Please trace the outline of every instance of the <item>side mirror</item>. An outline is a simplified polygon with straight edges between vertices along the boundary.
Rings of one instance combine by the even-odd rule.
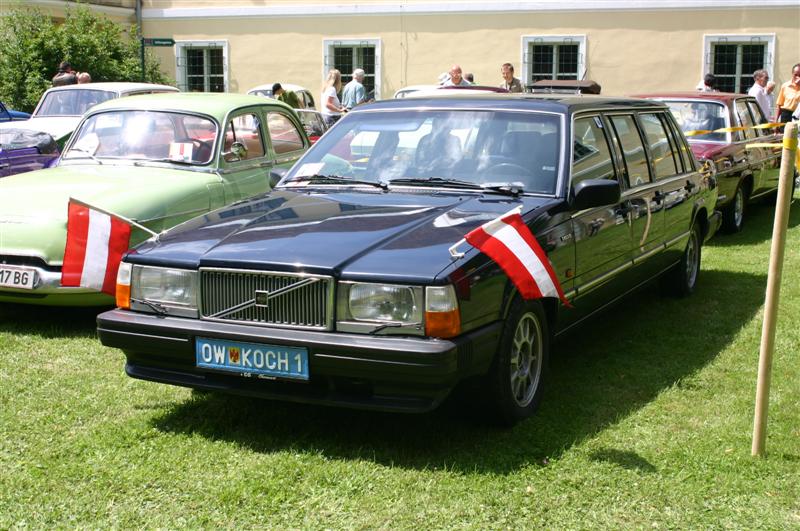
[[[571,204],[572,210],[578,210],[614,204],[619,202],[621,195],[620,188],[618,182],[614,180],[600,179],[586,179],[575,184],[573,192],[573,198]]]
[[[236,141],[231,144],[230,151],[223,154],[224,158],[227,162],[233,162],[245,159],[247,154],[247,149],[245,145],[241,142]]]
[[[278,183],[289,171],[285,168],[276,167],[270,171],[269,176],[269,180],[270,188],[274,188]]]

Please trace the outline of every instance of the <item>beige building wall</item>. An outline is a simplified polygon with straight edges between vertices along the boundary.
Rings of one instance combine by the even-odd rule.
[[[178,41],[225,41],[227,54],[227,87],[230,92],[244,92],[256,85],[278,81],[304,85],[317,95],[324,76],[324,40],[379,40],[380,95],[385,99],[402,86],[432,83],[455,62],[467,72],[474,72],[477,84],[500,84],[499,66],[505,61],[513,63],[520,74],[524,36],[562,35],[585,37],[587,78],[600,82],[606,95],[658,90],[692,90],[704,73],[704,42],[707,35],[766,36],[772,40],[772,78],[779,83],[787,79],[792,65],[800,60],[800,5],[778,1],[783,7],[750,7],[735,9],[655,9],[625,10],[615,9],[556,11],[435,13],[415,14],[413,5],[424,6],[427,2],[407,2],[403,14],[316,16],[219,16],[223,11],[215,10],[216,16],[189,16],[177,18],[177,12],[188,7],[263,6],[263,2],[245,1],[232,2],[160,0],[145,0],[143,29],[147,37],[171,37]],[[154,48],[167,74],[175,77],[176,53],[170,48]],[[269,3],[275,5],[301,8],[309,4],[285,0]],[[317,0],[316,4],[339,5],[332,0]],[[376,0],[373,5],[387,4]]]

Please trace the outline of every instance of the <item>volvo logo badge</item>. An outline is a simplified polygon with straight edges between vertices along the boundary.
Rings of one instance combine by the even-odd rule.
[[[255,290],[255,307],[269,307],[269,291]]]

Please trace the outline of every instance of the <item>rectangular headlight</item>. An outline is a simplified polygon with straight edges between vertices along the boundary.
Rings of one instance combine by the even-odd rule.
[[[422,289],[419,287],[388,284],[366,283],[349,283],[345,282],[339,284],[338,317],[340,321],[362,321],[384,323],[417,324],[421,322],[423,308]]]
[[[197,306],[197,272],[193,271],[167,268],[135,265],[132,270],[131,285],[131,298],[133,302],[153,303],[158,305],[196,310]]]

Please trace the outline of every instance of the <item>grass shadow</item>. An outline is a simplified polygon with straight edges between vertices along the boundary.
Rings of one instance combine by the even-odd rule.
[[[102,307],[76,308],[41,306],[6,303],[0,303],[0,333],[23,334],[49,339],[56,338],[96,337],[96,315],[109,308]]]
[[[761,306],[766,278],[762,276],[720,271],[703,271],[696,295],[682,300],[662,298],[654,287],[637,292],[554,346],[550,377],[539,414],[509,430],[500,430],[481,421],[483,411],[474,402],[455,396],[433,413],[421,415],[386,414],[265,401],[212,393],[198,393],[150,419],[154,427],[165,432],[194,434],[231,441],[257,452],[295,451],[316,453],[333,459],[358,460],[365,459],[392,466],[420,469],[447,469],[468,473],[476,471],[508,473],[527,465],[542,466],[568,448],[592,436],[649,403],[664,389],[676,385],[691,385],[691,376],[715,358]],[[647,466],[621,454],[607,454],[605,459],[646,470]]]
[[[768,241],[772,238],[775,210],[775,203],[770,197],[748,204],[747,208],[744,228],[741,232],[734,234],[719,233],[710,240],[707,245],[718,247],[753,245]],[[790,206],[788,226],[790,229],[800,224],[800,195],[795,195]]]

